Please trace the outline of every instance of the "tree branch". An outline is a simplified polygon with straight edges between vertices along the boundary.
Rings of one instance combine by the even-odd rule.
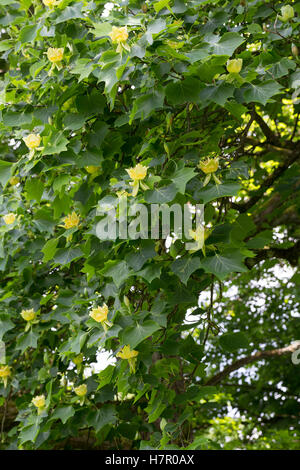
[[[267,189],[271,187],[276,180],[300,157],[299,151],[297,152],[290,152],[290,156],[280,165],[273,171],[273,173],[266,178],[261,185],[259,189],[255,192],[253,196],[248,199],[249,200],[242,204],[238,204],[232,203],[232,207],[242,213],[246,212],[259,201],[259,200]]]
[[[222,381],[226,377],[233,372],[246,365],[257,361],[263,359],[281,356],[285,354],[293,353],[295,351],[299,348],[299,342],[296,342],[286,347],[277,349],[264,351],[260,351],[252,355],[247,356],[234,362],[223,370],[212,377],[205,383],[206,386],[211,385],[216,385]]]
[[[255,108],[254,107],[251,113],[254,119],[260,127],[268,142],[269,143],[277,146],[281,146],[280,141],[280,140],[273,132],[269,127],[261,116],[256,112]]]
[[[252,137],[247,136],[246,138],[245,136],[245,143],[255,148],[256,147],[263,147],[264,149],[263,153],[267,153],[265,152],[274,150],[280,153],[288,154],[289,155],[291,154],[293,150],[291,147],[290,142],[288,142],[288,146],[289,148],[281,146],[283,145],[281,144],[277,145],[271,144],[271,143],[267,141],[263,141],[263,142]],[[258,156],[262,154],[262,153],[257,153],[254,155]],[[294,148],[294,143],[292,145]]]
[[[272,258],[278,258],[287,260],[292,266],[296,267],[298,265],[298,261],[300,254],[300,240],[298,240],[292,247],[288,248],[283,248],[273,247],[266,249],[260,250],[254,258],[246,258],[246,266],[250,269],[255,265],[261,261]]]

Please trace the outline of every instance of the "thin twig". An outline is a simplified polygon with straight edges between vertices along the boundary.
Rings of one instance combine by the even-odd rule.
[[[4,428],[6,417],[7,411],[7,407],[10,397],[11,393],[11,389],[10,391],[6,399],[5,399],[3,415],[1,425],[1,441],[3,444],[4,440]]]
[[[209,332],[211,328],[211,325],[212,321],[211,321],[213,306],[213,298],[214,284],[213,277],[214,277],[212,274],[212,281],[210,289],[210,305],[208,310],[207,319],[208,324],[205,337],[203,343],[203,345],[204,347],[208,338]]]

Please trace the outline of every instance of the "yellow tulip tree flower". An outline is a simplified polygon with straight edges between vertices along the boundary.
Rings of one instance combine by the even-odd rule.
[[[16,218],[15,214],[14,213],[10,213],[5,215],[4,214],[3,219],[6,225],[10,225],[13,224]]]
[[[281,8],[281,17],[279,14],[279,18],[282,22],[286,22],[288,21],[294,17],[294,10],[292,6],[290,5],[286,5],[282,7]]]
[[[195,252],[201,249],[205,257],[205,241],[208,237],[210,235],[210,231],[200,225],[195,229],[197,230],[190,230],[189,233],[190,237],[197,243],[197,247],[194,249],[188,251],[191,253]]]
[[[74,391],[76,395],[80,398],[80,405],[83,405],[84,402],[86,397],[87,391],[87,385],[85,384],[83,384],[79,386],[74,388]]]
[[[73,358],[72,360],[74,364],[78,366],[79,365],[83,362],[83,355],[81,352],[80,354]]]
[[[7,383],[8,379],[11,375],[11,370],[10,366],[6,365],[0,365],[0,379],[2,379],[4,383],[4,388],[8,387],[7,386]]]
[[[33,309],[29,309],[27,310],[22,310],[21,313],[22,318],[28,322],[35,320],[36,314]]]
[[[52,64],[51,68],[49,72],[49,74],[50,76],[52,72],[55,67],[59,70],[62,68],[61,62],[63,58],[64,54],[64,48],[53,48],[49,47],[46,54],[47,54],[48,59]]]
[[[92,318],[97,322],[101,324],[104,330],[107,331],[107,327],[111,327],[112,325],[112,323],[111,322],[107,320],[108,312],[109,312],[108,307],[105,303],[102,307],[93,308],[91,313],[88,315]]]
[[[86,166],[85,168],[88,173],[93,174],[97,173],[99,169],[99,167],[97,166],[89,165],[91,166]]]
[[[109,34],[110,37],[113,43],[117,43],[117,47],[116,52],[121,53],[122,53],[123,49],[130,51],[130,48],[126,41],[127,41],[128,37],[127,27],[118,27],[112,26],[112,30]]]
[[[147,175],[147,171],[148,167],[138,164],[134,167],[126,170],[130,177],[133,181],[130,183],[133,187],[132,196],[136,196],[138,192],[140,183],[143,189],[149,189],[148,186],[141,182],[144,180]]]
[[[86,395],[87,393],[87,385],[85,384],[83,384],[79,386],[74,388],[74,390],[77,396],[82,397]]]
[[[36,313],[33,309],[30,309],[26,310],[22,310],[20,314],[25,321],[27,322],[25,327],[25,331],[28,331],[32,324],[36,318]]]
[[[215,158],[209,158],[199,162],[198,166],[206,175],[206,177],[203,184],[203,187],[207,185],[209,182],[211,178],[212,175],[214,179],[216,183],[217,184],[221,184],[221,182],[217,176],[216,177],[215,173],[218,169],[219,165],[219,161],[217,157],[213,157]]]
[[[228,60],[226,66],[228,72],[237,74],[241,71],[242,67],[243,61],[242,59],[231,59],[233,60]]]
[[[117,353],[117,357],[120,357],[121,359],[128,360],[131,374],[132,373],[135,373],[135,369],[138,352],[138,351],[130,349],[130,345],[125,345],[122,349],[122,350]]]
[[[72,361],[76,366],[78,374],[81,371],[83,364],[82,365],[83,361],[83,354],[81,353],[79,354],[72,359]]]
[[[72,213],[67,216],[63,218],[63,221],[64,225],[61,225],[66,229],[68,229],[79,226],[80,218],[74,211]]]
[[[50,8],[52,8],[59,3],[55,0],[42,0],[44,5]]]
[[[33,398],[32,401],[33,405],[37,408],[38,414],[42,414],[40,413],[44,410],[46,401],[45,402],[45,397],[44,395],[40,395]]]
[[[18,184],[20,180],[21,179],[17,176],[14,176],[9,179],[9,184],[10,182],[11,186],[14,186]]]
[[[29,158],[32,158],[36,150],[42,150],[43,148],[44,147],[40,147],[41,141],[41,135],[32,133],[22,139],[30,151],[29,154]]]
[[[23,140],[28,148],[31,150],[35,149],[39,147],[41,142],[41,138],[39,134],[36,134],[32,133],[27,136],[23,138]]]
[[[53,64],[59,63],[62,61],[64,53],[64,48],[53,48],[49,47],[47,51],[47,56],[50,62],[55,63]]]

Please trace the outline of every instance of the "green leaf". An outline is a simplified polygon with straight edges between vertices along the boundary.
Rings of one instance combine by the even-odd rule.
[[[266,105],[267,101],[276,94],[280,93],[282,86],[278,83],[274,81],[270,80],[259,84],[254,84],[252,83],[247,85],[244,89],[244,94],[243,92],[244,99],[246,103],[255,102],[262,103],[260,104]]]
[[[247,248],[252,249],[262,249],[267,245],[271,244],[273,240],[273,234],[271,230],[267,230],[269,231],[264,231],[247,242]]]
[[[120,330],[122,329],[120,325],[114,325],[108,329],[108,331],[99,330],[97,329],[90,337],[88,341],[88,347],[95,345],[93,344],[97,344],[97,347],[101,347],[103,344],[103,347],[107,339],[112,338],[118,337]]]
[[[17,339],[16,349],[20,349],[21,350],[21,354],[28,348],[34,348],[34,350],[37,346],[37,342],[39,337],[37,333],[35,333],[32,329],[27,333],[26,333],[19,337],[18,341]]]
[[[157,278],[159,279],[161,275],[161,266],[160,266],[156,264],[151,264],[147,266],[142,270],[136,273],[136,275],[141,277],[145,279],[150,283],[154,280],[153,279]]]
[[[195,175],[196,174],[193,168],[187,168],[187,167],[181,169],[177,171],[172,175],[171,176],[172,181],[180,193],[184,194],[187,182],[192,179]]]
[[[105,83],[105,92],[107,96],[107,99],[110,100],[110,106],[113,107],[113,105],[116,93],[116,85],[119,81],[116,75],[115,65],[113,64],[108,64],[107,66],[102,68],[98,75],[99,82],[104,81]]]
[[[54,192],[60,192],[60,191],[64,186],[68,184],[70,180],[70,176],[68,175],[67,175],[64,174],[60,175],[56,178],[55,179],[53,183],[53,188]]]
[[[105,263],[105,266],[100,272],[103,276],[112,278],[117,287],[120,287],[125,280],[130,276],[132,275],[132,274],[126,262],[124,261],[119,261],[115,260],[113,261],[109,261]]]
[[[147,190],[144,195],[145,201],[149,203],[158,203],[160,204],[170,202],[174,199],[178,191],[177,187],[172,183],[171,185],[164,187],[159,188],[152,190]]]
[[[5,187],[6,184],[10,178],[12,173],[12,163],[1,160],[0,161],[0,182],[3,187]]]
[[[5,5],[9,5],[15,3],[15,0],[0,0],[0,5],[5,6]]]
[[[158,18],[152,22],[149,23],[147,27],[147,33],[153,34],[157,34],[164,30],[166,27],[166,23],[165,19],[161,18]]]
[[[19,34],[19,39],[22,44],[30,42],[33,42],[35,39],[39,30],[41,29],[41,25],[39,24],[36,24],[32,25],[28,25],[21,29],[20,36]]]
[[[228,223],[220,225],[214,227],[212,232],[209,236],[205,243],[208,245],[212,244],[212,245],[221,243],[228,244],[230,243],[230,234],[232,229],[232,225]]]
[[[0,314],[0,341],[1,341],[5,333],[15,327],[15,324],[11,322],[11,321],[8,315],[2,314]]]
[[[101,37],[108,36],[109,34],[112,30],[112,24],[108,22],[105,22],[101,23],[93,23],[94,30],[93,28],[92,33],[96,36],[100,38]]]
[[[167,405],[163,403],[161,395],[157,395],[157,390],[153,389],[151,394],[151,398],[145,410],[148,414],[148,422],[151,423],[156,421],[161,415],[165,409]]]
[[[18,112],[6,112],[3,116],[3,122],[4,126],[13,127],[20,127],[26,125],[31,124],[33,116],[32,113]]]
[[[50,418],[51,420],[60,419],[64,425],[71,417],[73,417],[75,413],[75,412],[74,408],[70,405],[71,406],[65,406],[57,407],[54,411],[54,412]]]
[[[13,42],[10,40],[2,40],[4,41],[0,41],[0,52],[4,52],[8,50],[13,47]]]
[[[253,221],[251,216],[250,216],[246,214],[240,214],[232,226],[231,239],[233,240],[240,241],[244,239],[251,232],[256,230],[256,226]]]
[[[61,354],[73,352],[73,353],[78,354],[80,353],[86,341],[88,336],[88,332],[83,331],[79,331],[77,335],[70,338],[69,340],[62,344],[59,350]]]
[[[272,79],[277,79],[282,77],[289,74],[289,70],[294,70],[296,67],[296,63],[292,60],[285,57],[278,62],[268,69],[266,73],[267,76],[270,75]]]
[[[200,47],[202,48],[197,48],[193,49],[189,52],[185,54],[190,60],[191,64],[192,63],[205,59],[211,55],[209,46],[207,43],[207,45]]]
[[[58,239],[51,239],[47,241],[41,251],[45,254],[44,255],[43,262],[47,262],[51,260],[54,256],[57,250]]]
[[[89,426],[93,426],[96,432],[98,433],[104,426],[109,425],[113,426],[117,421],[116,411],[114,406],[110,404],[104,404],[93,416],[89,421]]]
[[[87,117],[77,113],[73,113],[71,114],[67,114],[64,118],[64,123],[65,129],[76,130],[80,129],[84,126],[86,118]]]
[[[90,59],[81,58],[83,59],[78,59],[76,63],[72,69],[70,71],[71,74],[79,75],[78,80],[78,82],[80,82],[84,79],[88,77],[92,72],[96,65],[92,63]]]
[[[125,344],[129,344],[131,348],[135,348],[139,344],[145,339],[152,335],[155,332],[160,329],[160,325],[155,322],[151,320],[146,320],[141,324],[137,323],[133,326],[128,327],[120,333],[120,341]]]
[[[225,55],[229,56],[233,55],[234,52],[236,48],[240,46],[245,40],[244,38],[237,33],[233,32],[227,32],[215,43],[213,45],[212,53],[216,55]],[[213,38],[214,42],[215,38]]]
[[[157,323],[161,326],[166,327],[167,325],[167,314],[165,311],[166,302],[163,301],[157,298],[152,306],[151,311],[151,318]]]
[[[35,442],[36,439],[39,432],[40,427],[39,424],[40,424],[38,419],[35,423],[28,426],[25,426],[21,431],[19,435],[20,443],[21,445],[29,441],[34,442]]]
[[[201,263],[201,267],[207,272],[211,273],[217,276],[221,280],[226,279],[227,275],[236,272],[247,272],[248,270],[244,264],[242,263],[243,257],[241,254],[236,251],[232,250],[233,251],[227,251],[225,255],[216,254],[216,255],[204,258]]]
[[[156,421],[162,414],[165,409],[166,409],[166,405],[164,403],[160,402],[155,409],[151,410],[148,417],[148,423],[152,423]]]
[[[33,64],[30,68],[30,73],[33,78],[37,77],[38,75],[41,71],[48,63],[48,61],[46,60],[40,60],[40,61]]]
[[[125,259],[129,266],[136,271],[140,271],[143,266],[147,261],[147,260],[152,258],[156,255],[154,242],[151,240],[143,240],[142,245],[137,252],[132,253],[132,252],[127,255]]]
[[[25,183],[26,199],[31,200],[35,200],[39,203],[41,199],[44,189],[44,184],[40,179],[36,178],[28,178]]]
[[[201,91],[203,84],[197,79],[192,77],[188,77],[183,80],[180,80],[176,82],[172,82],[167,85],[166,90],[166,95],[167,101],[174,105],[183,104],[187,102],[199,102],[200,91]]]
[[[142,96],[135,100],[130,116],[129,124],[131,124],[133,120],[138,118],[145,119],[156,109],[162,108],[164,103],[164,99],[165,95],[163,90],[159,89],[152,92],[148,94]]]
[[[256,23],[252,24],[250,24],[247,28],[248,32],[252,34],[258,34],[262,33],[262,29],[260,25]]]
[[[219,342],[221,346],[224,350],[229,352],[233,352],[239,349],[244,349],[249,347],[249,342],[247,337],[244,333],[240,332],[236,332],[238,333],[232,333],[224,334],[219,338]]]
[[[62,248],[57,251],[57,252],[53,260],[54,264],[66,265],[75,260],[76,259],[81,258],[83,255],[81,249],[77,248]],[[52,248],[53,250],[53,245]]]
[[[187,282],[192,273],[197,270],[201,268],[200,262],[200,258],[198,257],[187,257],[185,258],[179,258],[174,261],[171,265],[171,269],[180,279],[184,284],[187,284]]]
[[[67,21],[71,19],[82,18],[84,18],[82,10],[83,5],[82,1],[71,6],[67,6],[56,18],[54,21],[54,24],[59,24],[63,22]]]
[[[45,139],[46,141],[44,150],[42,151],[42,155],[47,155],[58,154],[62,152],[67,150],[68,139],[66,139],[62,132],[57,132],[56,134],[52,135]]]
[[[200,93],[200,100],[204,102],[204,105],[206,101],[207,102],[211,101],[223,107],[225,103],[229,97],[232,97],[235,89],[233,85],[232,85],[228,83],[224,82],[219,85],[215,86],[216,85],[210,85],[205,87]]]
[[[160,0],[157,2],[153,3],[153,6],[157,14],[158,13],[163,9],[166,8],[169,8],[170,0]]]
[[[247,112],[247,108],[244,106],[236,102],[231,100],[232,101],[227,102],[224,107],[234,116],[237,118],[242,120],[242,115],[246,113]]]
[[[76,104],[78,112],[83,115],[87,118],[95,114],[102,114],[106,105],[106,101],[104,95],[98,91],[94,90],[88,95],[81,95],[77,96],[76,100]],[[98,134],[99,130],[102,138],[104,138],[108,130],[108,127],[106,123],[100,120],[96,122],[95,130]]]
[[[204,450],[208,448],[209,448],[210,441],[207,437],[201,436],[197,436],[190,445],[185,448],[185,450]]]
[[[215,184],[211,185],[208,189],[196,191],[194,196],[198,201],[198,199],[202,200],[204,204],[219,198],[226,196],[235,196],[241,188],[240,183],[224,183],[222,184]]]
[[[200,80],[208,84],[211,84],[213,80],[217,75],[225,73],[224,72],[224,56],[220,56],[222,57],[213,57],[208,61],[201,63],[197,68],[197,74]]]

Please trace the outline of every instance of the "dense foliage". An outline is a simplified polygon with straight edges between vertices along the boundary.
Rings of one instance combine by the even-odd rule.
[[[1,449],[65,449],[69,448],[126,449],[168,448],[211,449],[299,448],[299,365],[291,363],[292,341],[300,340],[298,259],[300,252],[299,94],[300,74],[298,50],[300,15],[300,2],[180,0],[139,1],[65,0],[0,0],[0,64],[1,154],[0,335],[6,348],[0,364]],[[197,251],[187,252],[184,239],[133,239],[99,240],[95,230],[106,202],[128,193],[128,203],[205,204],[206,241]],[[97,370],[97,354],[103,350],[111,355],[111,363]]]

